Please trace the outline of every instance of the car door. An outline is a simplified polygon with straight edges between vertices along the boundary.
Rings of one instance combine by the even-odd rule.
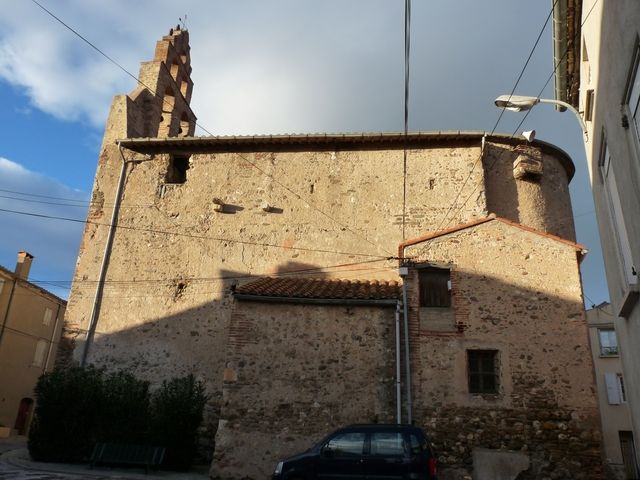
[[[368,480],[399,480],[408,477],[410,462],[409,454],[404,434],[400,431],[375,431],[370,433],[367,443],[369,447],[364,458],[363,467],[365,478]]]
[[[366,436],[365,432],[340,432],[333,436],[321,447],[318,461],[316,465],[316,478],[319,480],[361,480],[364,478],[362,468],[363,456]]]

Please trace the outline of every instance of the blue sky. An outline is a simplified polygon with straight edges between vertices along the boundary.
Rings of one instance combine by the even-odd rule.
[[[185,16],[191,39],[194,88],[192,106],[201,124],[214,134],[238,134],[395,131],[403,129],[403,40],[404,2],[383,0],[343,0],[207,1],[41,0],[42,4],[135,75],[141,61],[152,59],[155,42]],[[29,1],[0,0],[0,126],[0,208],[63,217],[84,218],[91,189],[106,115],[113,95],[131,92],[135,82]],[[410,131],[492,130],[499,114],[492,101],[497,95],[509,93],[551,8],[551,1],[508,0],[414,1],[412,12]],[[608,298],[580,130],[572,113],[557,113],[551,106],[541,105],[534,109],[521,130],[536,129],[538,139],[550,142],[570,153],[578,170],[571,186],[578,238],[591,251],[582,265],[586,304],[599,303]],[[71,280],[82,230],[81,224],[0,212],[0,264],[13,269],[17,250],[26,249],[36,256],[30,277],[35,280]],[[554,68],[549,24],[515,93],[537,95]],[[523,115],[506,111],[496,132],[512,134]],[[66,298],[67,290],[43,282],[43,286]],[[553,98],[553,80],[542,95]]]

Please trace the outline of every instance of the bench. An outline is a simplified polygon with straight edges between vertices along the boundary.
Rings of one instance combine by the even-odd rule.
[[[145,472],[148,473],[149,467],[156,468],[162,463],[165,453],[165,447],[159,447],[143,445],[107,443],[97,443],[93,450],[90,460],[92,469],[96,464],[127,465],[139,465],[145,467]]]

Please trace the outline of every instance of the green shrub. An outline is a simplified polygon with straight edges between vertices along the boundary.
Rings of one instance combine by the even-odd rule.
[[[80,461],[88,456],[95,441],[103,396],[102,385],[103,370],[92,368],[84,369],[76,367],[62,370],[56,370],[41,376],[35,389],[37,400],[34,417],[29,433],[28,447],[33,458],[40,461],[57,462],[71,462]]]
[[[167,447],[164,465],[169,468],[184,470],[190,468],[196,449],[198,428],[202,420],[204,407],[207,400],[203,383],[195,380],[193,375],[171,379],[150,395],[148,382],[136,379],[132,374],[122,371],[107,374],[104,369],[71,367],[54,371],[41,376],[35,390],[37,401],[32,424],[29,433],[29,451],[35,460],[53,462],[79,462],[88,459],[96,442],[136,444],[148,444]]]
[[[197,445],[197,431],[203,417],[203,412],[207,399],[203,382],[195,380],[193,374],[163,382],[162,386],[153,394],[151,404],[151,440],[153,444],[167,447],[164,464],[169,468],[181,470],[187,470],[192,464]]]

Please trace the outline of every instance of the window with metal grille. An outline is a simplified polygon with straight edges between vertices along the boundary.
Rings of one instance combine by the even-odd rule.
[[[498,350],[467,350],[468,362],[469,393],[494,394],[498,393],[498,382],[497,359]]]
[[[450,269],[433,267],[423,267],[418,269],[420,302],[420,307],[451,307],[451,274]]]

